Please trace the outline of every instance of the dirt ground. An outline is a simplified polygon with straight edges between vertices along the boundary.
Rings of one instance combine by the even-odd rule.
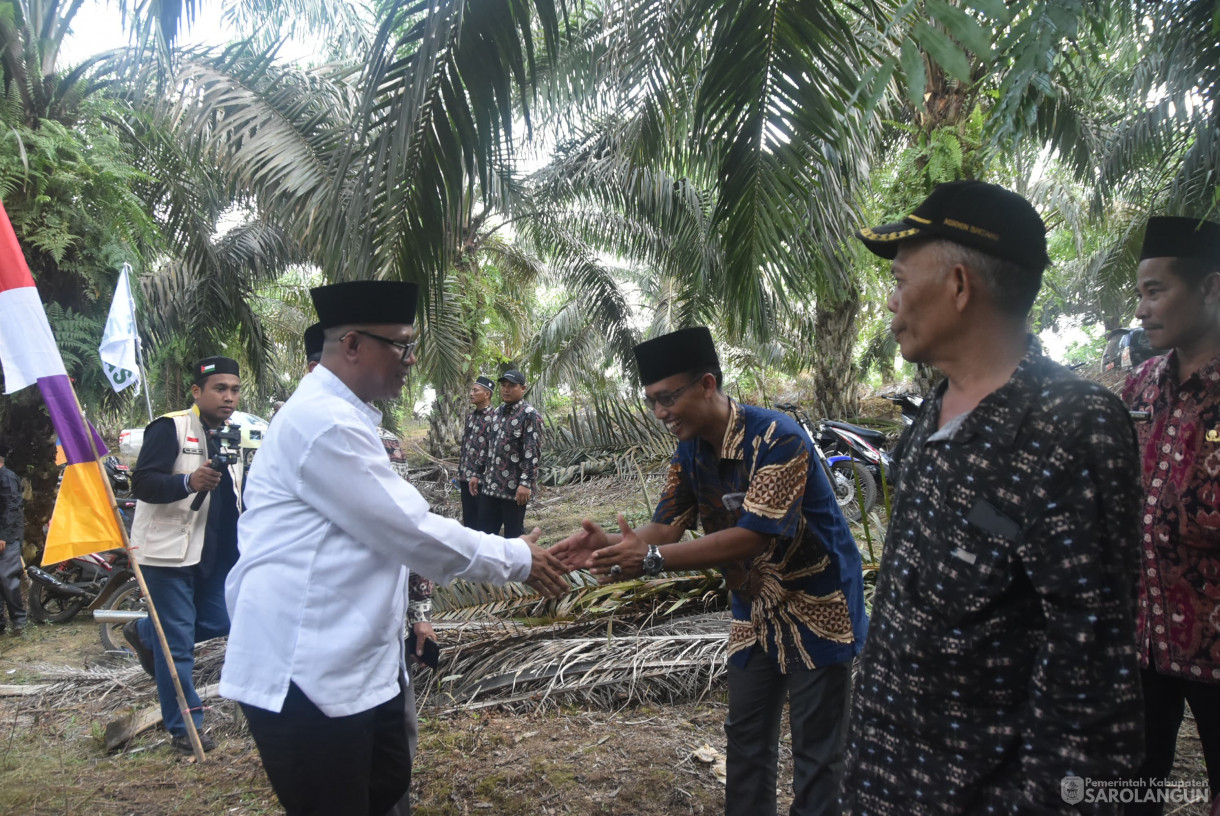
[[[724,789],[716,773],[725,748],[723,690],[717,690],[706,700],[671,706],[638,706],[617,710],[575,707],[523,713],[484,711],[441,714],[428,707],[421,712],[421,743],[413,778],[414,812],[418,816],[579,814],[649,816],[723,813]],[[232,702],[209,700],[208,726],[220,744],[202,766],[172,754],[164,730],[143,733],[120,752],[107,755],[102,746],[102,733],[127,694],[148,707],[153,686],[130,658],[104,654],[95,623],[81,617],[64,625],[30,626],[23,638],[0,637],[0,686],[41,684],[56,679],[60,667],[104,673],[120,670],[118,689],[104,698],[60,693],[57,704],[49,707],[41,696],[0,696],[0,814],[31,816],[70,814],[109,816],[159,816],[163,814],[247,816],[279,813],[253,745]],[[542,526],[550,542],[575,529],[583,515],[608,523],[619,509],[637,521],[646,516],[646,494],[655,500],[660,481],[631,479],[542,490],[529,520]],[[1204,779],[1201,746],[1189,717],[1181,732],[1174,778]],[[786,811],[791,780],[791,758],[786,735],[781,744],[780,811]],[[1181,816],[1201,816],[1207,812],[1201,804],[1170,811]]]

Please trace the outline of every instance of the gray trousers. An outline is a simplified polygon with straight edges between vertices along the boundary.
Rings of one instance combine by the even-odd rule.
[[[21,579],[23,573],[21,555],[22,539],[7,540],[4,551],[0,553],[0,631],[4,631],[7,612],[7,618],[14,630],[22,628],[27,624],[27,610],[21,593]]]
[[[789,816],[828,816],[838,813],[838,790],[843,770],[843,757],[850,703],[850,662],[781,675],[773,659],[755,646],[744,669],[728,666],[729,708],[725,724],[727,744],[726,816],[774,816],[777,812],[777,771],[779,734],[784,699],[789,700],[794,770],[794,797]]]

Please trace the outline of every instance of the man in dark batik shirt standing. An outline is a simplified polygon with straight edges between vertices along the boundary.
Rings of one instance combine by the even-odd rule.
[[[478,497],[478,529],[486,533],[499,534],[502,528],[504,537],[513,538],[523,535],[526,509],[535,488],[541,460],[542,417],[524,398],[528,388],[525,377],[518,369],[508,369],[498,380],[502,405],[494,414],[489,430],[490,444],[481,451],[474,473],[469,480],[469,491]]]
[[[478,498],[470,489],[469,483],[472,477],[476,478],[479,458],[491,444],[490,434],[494,416],[491,400],[495,385],[489,377],[479,376],[471,386],[469,397],[474,408],[466,418],[461,446],[458,477],[462,510],[462,522],[464,526],[478,530]]]
[[[1098,385],[1081,380],[1043,356],[1024,328],[1048,262],[1044,223],[1027,200],[998,186],[965,180],[941,185],[904,221],[859,232],[867,248],[893,262],[892,328],[905,359],[937,366],[947,377],[931,394],[899,444],[894,503],[851,718],[843,804],[852,814],[1000,814],[1073,813],[1077,790],[1064,777],[1115,780],[1130,777],[1141,756],[1142,717],[1134,634],[1139,492],[1134,434],[1126,410],[1116,397]]]
[[[1149,413],[1150,419],[1136,423],[1146,500],[1142,524],[1142,550],[1137,632],[1146,721],[1145,763],[1136,776],[1147,781],[1169,778],[1185,704],[1189,702],[1202,742],[1212,798],[1220,797],[1220,598],[1216,597],[1220,576],[1220,224],[1193,218],[1149,218],[1136,277],[1140,298],[1136,312],[1153,347],[1171,350],[1146,362],[1130,377],[1122,397],[1132,410]],[[1145,802],[1129,806],[1127,814],[1161,814],[1163,802]]]
[[[729,637],[726,810],[727,816],[775,816],[778,740],[784,700],[789,698],[794,770],[792,815],[835,814],[849,699],[851,662],[862,646],[867,632],[860,553],[807,438],[790,416],[733,401],[721,390],[722,375],[710,332],[701,326],[665,335],[636,346],[635,353],[648,404],[679,441],[653,522],[633,531],[619,515],[620,534],[609,535],[586,519],[583,530],[550,550],[572,567],[590,566],[603,582],[674,570],[721,567],[732,593],[732,623]],[[706,535],[689,541],[679,540],[701,522]]]

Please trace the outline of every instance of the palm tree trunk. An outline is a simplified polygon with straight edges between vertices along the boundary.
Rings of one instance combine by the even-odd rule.
[[[48,524],[55,504],[58,468],[55,462],[55,431],[37,388],[28,390],[9,401],[0,421],[0,438],[9,442],[11,451],[4,465],[30,484],[31,493],[24,503],[25,529],[23,544],[23,553],[28,563],[36,563],[40,556],[45,542],[44,525]]]
[[[859,411],[853,358],[858,329],[855,321],[859,311],[859,289],[853,289],[846,298],[838,301],[818,300],[815,312],[815,338],[817,351],[813,360],[813,379],[816,410],[820,416],[835,418],[854,418]]]
[[[438,390],[429,418],[429,430],[427,440],[428,449],[430,454],[439,458],[455,457],[461,440],[466,399],[466,393],[445,393]]]

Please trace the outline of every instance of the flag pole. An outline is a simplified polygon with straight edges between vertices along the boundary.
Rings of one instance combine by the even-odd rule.
[[[142,342],[136,318],[136,312],[130,277],[131,267],[129,263],[124,262],[122,271],[128,274],[128,293],[129,305],[134,330],[137,362],[145,396],[149,422],[154,420],[150,394],[150,385],[145,370],[142,353]]]
[[[153,623],[172,682],[180,710],[183,714],[188,736],[198,763],[206,762],[205,754],[171,653],[165,633],[141,569],[132,549],[130,540],[107,473],[100,457],[92,428],[86,421],[78,399],[72,389],[76,409],[84,425],[92,454],[103,484],[125,548],[128,553],[130,565],[147,605],[149,617]]]

